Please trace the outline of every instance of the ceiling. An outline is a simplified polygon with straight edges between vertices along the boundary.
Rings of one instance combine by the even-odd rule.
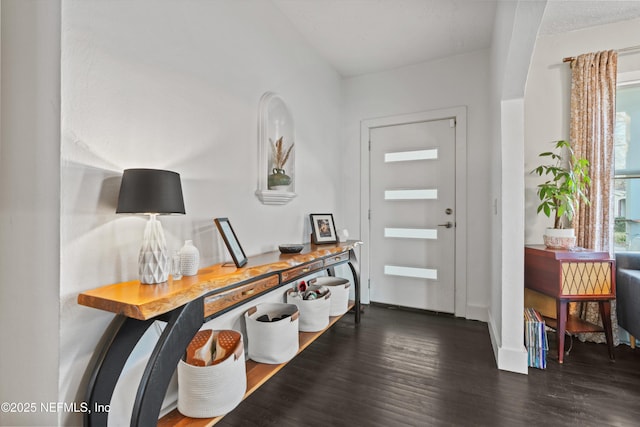
[[[303,36],[340,74],[346,77],[381,71],[469,52],[490,47],[493,25],[497,2],[510,0],[272,0]],[[628,1],[606,0],[594,1],[572,0],[548,0],[540,30],[541,35],[555,34],[640,17],[640,0]]]

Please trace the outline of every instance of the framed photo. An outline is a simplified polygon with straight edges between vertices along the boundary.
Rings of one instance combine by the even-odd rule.
[[[217,218],[214,220],[218,229],[224,240],[226,246],[232,257],[237,268],[241,267],[247,263],[247,258],[228,219],[229,218]]]
[[[334,221],[332,214],[310,214],[310,218],[312,231],[312,243],[317,244],[334,243],[338,241]]]

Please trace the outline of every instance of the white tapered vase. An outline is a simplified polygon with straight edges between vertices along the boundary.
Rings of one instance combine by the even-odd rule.
[[[143,242],[139,255],[139,279],[142,284],[154,284],[167,282],[170,270],[170,261],[165,238],[161,224],[157,219],[154,213],[147,223],[144,233]]]
[[[180,249],[181,265],[181,273],[185,276],[192,276],[197,275],[199,267],[199,251],[193,244],[192,240],[186,240],[184,246]]]

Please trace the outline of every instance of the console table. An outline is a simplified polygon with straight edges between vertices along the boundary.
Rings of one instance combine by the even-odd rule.
[[[606,339],[610,358],[614,360],[612,328],[610,313],[610,301],[615,298],[615,260],[611,259],[608,253],[585,250],[570,251],[549,249],[541,246],[525,246],[525,291],[529,290],[534,292],[525,295],[525,304],[534,308],[541,312],[547,325],[556,330],[559,364],[563,362],[565,332],[575,333],[584,332],[604,332]],[[603,327],[584,321],[577,317],[568,315],[568,303],[577,301],[598,301]],[[549,299],[553,305],[552,309],[547,308]]]
[[[282,254],[276,251],[249,257],[247,264],[241,268],[228,264],[219,264],[201,269],[196,276],[184,277],[180,280],[152,285],[140,284],[138,280],[109,285],[83,292],[78,297],[79,304],[118,314],[107,331],[106,344],[99,351],[90,378],[85,400],[90,408],[108,405],[121,372],[132,350],[148,328],[157,320],[168,322],[151,355],[138,388],[131,419],[131,426],[157,425],[162,403],[170,380],[191,339],[204,323],[273,290],[313,273],[325,270],[334,276],[334,266],[347,263],[353,276],[355,296],[355,322],[359,323],[361,314],[359,269],[354,249],[362,242],[351,241],[343,243],[305,246],[300,254]],[[108,413],[104,412],[85,413],[84,423],[88,426],[106,426]],[[301,348],[309,344],[318,334],[301,337]]]

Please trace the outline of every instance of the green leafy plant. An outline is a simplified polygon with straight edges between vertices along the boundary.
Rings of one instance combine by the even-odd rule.
[[[588,160],[576,157],[568,141],[561,140],[556,142],[555,147],[560,153],[550,152],[542,152],[539,157],[552,160],[552,164],[538,166],[531,172],[541,176],[548,176],[549,180],[537,186],[537,194],[541,202],[537,209],[538,213],[542,212],[551,219],[553,213],[554,223],[554,228],[564,228],[563,216],[571,223],[579,200],[590,203],[586,193],[591,181],[588,174],[589,166]],[[566,152],[566,157],[563,157],[562,151]]]

